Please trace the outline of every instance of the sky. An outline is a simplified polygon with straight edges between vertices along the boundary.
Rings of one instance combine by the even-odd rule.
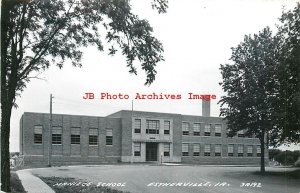
[[[220,69],[220,64],[228,63],[231,55],[231,47],[235,47],[243,40],[244,36],[258,32],[268,25],[272,30],[276,30],[275,24],[279,23],[278,19],[281,15],[283,6],[287,9],[291,9],[296,6],[297,1],[287,0],[169,0],[169,7],[166,14],[159,14],[151,8],[150,0],[131,0],[133,12],[141,18],[149,21],[154,30],[154,35],[163,43],[165,61],[159,63],[156,68],[157,73],[155,82],[149,86],[145,86],[146,76],[137,62],[138,72],[137,76],[128,73],[125,57],[119,54],[112,57],[107,55],[108,51],[100,52],[94,47],[84,48],[83,67],[79,68],[72,67],[69,62],[66,62],[63,69],[53,66],[40,75],[38,79],[32,79],[22,94],[17,100],[18,108],[13,110],[11,121],[11,127],[10,152],[19,151],[19,120],[24,112],[38,112],[49,113],[50,94],[53,93],[53,113],[82,115],[105,116],[120,110],[131,110],[133,101],[133,110],[175,113],[191,115],[202,115],[201,101],[188,99],[188,93],[216,95],[216,100],[211,100],[211,116],[219,116],[220,107],[217,103],[224,94],[219,84],[222,80]],[[182,96],[180,100],[172,100],[168,99],[160,100],[134,100],[136,93],[145,94],[173,94]],[[100,99],[101,93],[129,95],[129,99]],[[87,92],[94,93],[96,99],[84,101],[83,97]],[[300,145],[293,145],[287,149],[300,149]],[[284,150],[288,147],[280,147]]]

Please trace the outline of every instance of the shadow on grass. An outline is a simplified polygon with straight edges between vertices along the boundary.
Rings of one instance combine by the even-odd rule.
[[[257,171],[253,172],[254,175],[263,176],[273,176],[282,177],[290,179],[300,179],[300,169],[295,169],[297,170],[289,171],[267,171],[264,173],[259,172],[261,171]]]
[[[83,185],[87,182],[73,178],[52,177],[45,177],[37,176],[49,186],[57,193],[75,193],[79,192],[86,193],[128,193],[130,192],[126,192],[109,188],[107,187],[98,186],[95,184],[90,184],[89,186]]]
[[[26,192],[23,187],[21,181],[19,179],[17,174],[15,173],[17,172],[11,172],[11,192],[16,193],[26,193]]]

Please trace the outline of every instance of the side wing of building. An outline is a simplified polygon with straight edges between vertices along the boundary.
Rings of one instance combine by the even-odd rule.
[[[49,131],[49,114],[41,113],[26,113],[23,114],[20,123],[20,152],[24,157],[24,163],[27,165],[46,165],[50,162],[51,165],[80,164],[93,164],[115,162],[120,162],[121,142],[121,119],[115,118],[94,117],[90,116],[64,115],[53,114],[52,129],[51,134]]]

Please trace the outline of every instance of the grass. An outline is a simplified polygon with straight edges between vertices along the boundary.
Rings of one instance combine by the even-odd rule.
[[[20,180],[19,179],[17,174],[15,173],[17,172],[11,172],[11,192],[14,193],[26,193],[26,192],[23,187]]]
[[[274,176],[281,177],[289,179],[300,179],[300,169],[295,169],[297,170],[289,171],[267,171],[264,173],[263,174],[260,172],[259,171],[253,172],[254,175],[267,176]]]
[[[55,186],[55,184],[60,183],[72,183],[76,182],[77,184],[78,182],[87,183],[84,181],[72,178],[52,177],[45,177],[37,176],[42,180],[49,186],[57,193],[102,193],[128,193],[130,192],[126,192],[109,188],[107,187],[101,187],[100,185],[98,188],[96,184],[93,184],[89,186],[77,186],[75,185]]]
[[[299,181],[300,177],[300,169],[296,169],[295,167],[295,170],[291,170],[271,171],[265,171],[265,173],[261,173],[260,171],[244,171],[226,172],[223,175],[224,177],[229,178],[239,179],[250,180],[256,179],[257,180],[265,181],[265,183],[269,182],[271,183],[275,183],[279,181],[288,180],[290,184],[294,184],[296,182],[294,181]]]

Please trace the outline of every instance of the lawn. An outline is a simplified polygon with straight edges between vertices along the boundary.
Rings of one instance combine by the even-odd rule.
[[[85,193],[128,193],[130,192],[126,192],[112,189],[107,187],[97,186],[97,184],[88,184],[87,182],[73,178],[52,177],[45,177],[37,176],[41,179],[57,193],[78,193],[76,192]]]
[[[297,170],[289,171],[267,171],[263,174],[258,171],[257,172],[253,172],[254,175],[265,176],[274,176],[281,177],[287,179],[300,179],[300,169],[295,169]]]

